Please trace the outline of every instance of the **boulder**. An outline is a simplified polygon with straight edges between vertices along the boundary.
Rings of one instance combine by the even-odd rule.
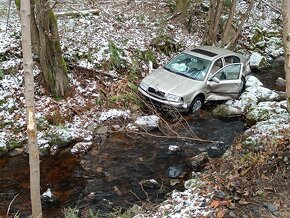
[[[194,171],[200,171],[202,169],[203,165],[209,161],[209,157],[207,152],[203,152],[193,157],[189,158],[187,159],[189,160],[187,160]]]
[[[251,76],[247,77],[245,86],[246,88],[249,87],[254,87],[263,86],[263,83],[258,79],[254,76]]]
[[[227,117],[234,117],[241,116],[243,114],[243,110],[242,112],[241,108],[223,104],[224,105],[220,105],[215,108],[213,112],[213,116],[216,117],[220,118]]]
[[[268,68],[270,66],[266,58],[267,57],[265,57],[261,54],[257,52],[253,52],[250,57],[250,64],[251,68],[258,69],[258,70],[262,70]]]
[[[56,145],[58,147],[65,147],[72,143],[76,138],[76,135],[74,135],[74,131],[69,131],[71,130],[67,128],[57,127],[52,127],[46,137],[47,140],[49,145],[52,146]]]
[[[266,144],[268,144],[270,140],[274,142],[284,137],[285,135],[290,134],[290,115],[286,113],[283,113],[272,116],[267,120],[256,123],[256,125],[252,126],[252,127],[245,131],[244,136],[243,143],[242,141],[243,146],[250,146],[254,148],[264,149],[262,147]],[[271,134],[271,139],[267,138],[267,134]]]
[[[79,154],[83,154],[87,152],[92,146],[92,142],[79,142],[75,144],[71,150],[70,150],[72,154],[76,155]]]
[[[281,100],[281,95],[278,93],[262,86],[263,85],[256,77],[250,76],[247,80],[246,84],[246,88],[245,90],[242,94],[239,99],[231,100],[228,101],[223,105],[218,106],[213,112],[214,117],[225,117],[225,118],[243,115],[243,114],[247,113],[247,110],[256,106],[259,102],[270,101],[276,101]]]
[[[135,122],[136,125],[142,130],[148,131],[152,131],[158,128],[159,127],[160,117],[159,117],[155,115],[151,115],[149,116],[142,116],[137,118]]]
[[[182,175],[182,174],[184,171],[182,166],[178,165],[173,165],[175,166],[170,166],[166,171],[166,175],[170,178],[177,178]]]
[[[277,86],[286,87],[286,80],[280,77],[278,77],[275,83]]]
[[[246,120],[247,126],[251,126],[257,123],[258,122],[267,120],[273,116],[275,115],[282,114],[286,114],[288,113],[286,109],[281,107],[284,105],[284,104],[280,102],[260,102],[257,106],[249,108],[249,109],[246,115]]]

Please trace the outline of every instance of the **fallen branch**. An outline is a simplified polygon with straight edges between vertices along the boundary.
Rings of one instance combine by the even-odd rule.
[[[91,10],[87,10],[77,11],[79,10],[68,11],[58,12],[54,14],[58,17],[74,16],[75,18],[75,16],[84,15],[88,14],[99,15],[100,11],[99,9],[89,9]]]
[[[182,13],[180,12],[174,14],[168,18],[167,17],[167,21],[169,21],[177,17]]]
[[[267,2],[268,1],[262,0],[263,3],[274,10],[276,13],[282,14],[280,10]]]
[[[148,132],[141,132],[129,130],[125,130],[126,132],[134,134],[143,136],[145,135],[158,138],[173,139],[181,140],[186,141],[195,141],[205,143],[224,143],[221,141],[205,140],[206,139],[195,138],[183,136],[176,135],[172,136],[168,135],[160,135],[152,134]]]
[[[82,70],[91,72],[96,73],[103,76],[107,76],[112,78],[115,79],[121,79],[123,78],[113,75],[103,72],[98,71],[94,69],[88,68],[74,64],[69,64],[69,68],[70,67]],[[96,74],[97,79],[101,79],[97,76]]]
[[[10,201],[8,208],[6,216],[7,214],[7,218],[9,217],[9,213],[11,208],[11,206],[14,201],[20,193],[16,194],[18,195],[15,195],[11,202]]]

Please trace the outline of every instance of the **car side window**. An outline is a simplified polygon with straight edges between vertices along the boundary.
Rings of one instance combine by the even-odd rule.
[[[220,80],[235,80],[239,79],[241,67],[241,64],[234,64],[227,66],[216,74],[215,77],[216,77]]]
[[[232,56],[228,56],[224,58],[226,66],[227,65],[233,63],[240,63],[240,58],[236,56],[230,55]]]
[[[220,59],[216,60],[214,63],[210,72],[211,74],[212,75],[217,72],[217,71],[223,67],[222,61],[221,57]]]

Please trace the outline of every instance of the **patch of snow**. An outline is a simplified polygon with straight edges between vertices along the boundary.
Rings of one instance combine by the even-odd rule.
[[[158,127],[159,125],[160,117],[159,117],[155,115],[151,115],[149,116],[142,116],[137,118],[135,122],[138,126],[149,127]]]
[[[144,214],[135,216],[134,218],[148,217],[153,218],[165,217],[176,218],[204,217],[208,217],[213,214],[213,209],[209,207],[209,203],[212,198],[212,193],[204,194],[200,194],[200,189],[196,188],[190,188],[182,192],[174,190],[167,200],[157,207],[157,211],[150,214]]]
[[[91,147],[92,146],[92,142],[79,142],[75,144],[71,150],[70,150],[72,154],[86,153]]]
[[[128,110],[123,111],[125,110],[111,109],[109,111],[103,112],[100,114],[99,120],[101,121],[105,121],[109,119],[119,118],[121,117],[125,118],[125,119],[130,117],[130,111]]]
[[[259,79],[258,81],[257,77],[253,76],[249,76],[246,81],[246,87],[254,87],[263,86],[263,84]]]
[[[53,195],[50,188],[49,188],[41,195],[44,197],[52,198],[53,196]]]
[[[6,148],[6,133],[4,132],[0,132],[0,147],[5,148]]]

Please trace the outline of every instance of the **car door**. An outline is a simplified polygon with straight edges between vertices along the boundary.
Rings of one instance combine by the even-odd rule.
[[[241,63],[235,63],[233,64],[229,64],[225,66],[215,73],[213,76],[208,79],[207,84],[207,92],[206,101],[217,100],[226,100],[239,98],[238,97],[242,89],[243,85],[242,78],[241,80],[242,74],[243,64]]]

